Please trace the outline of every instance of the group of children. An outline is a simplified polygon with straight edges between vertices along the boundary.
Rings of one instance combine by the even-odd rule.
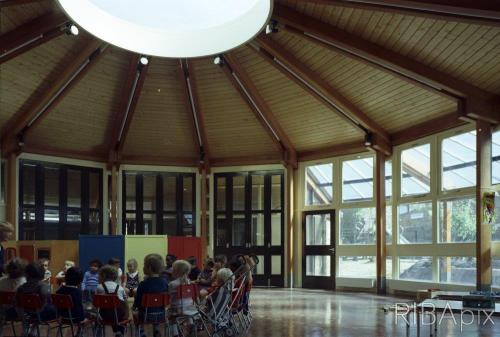
[[[126,299],[133,297],[132,314],[135,322],[143,322],[145,310],[142,306],[142,297],[146,294],[168,293],[170,297],[169,315],[174,317],[178,315],[193,315],[198,310],[190,299],[177,298],[177,291],[179,286],[193,283],[199,284],[201,300],[213,292],[216,299],[224,304],[226,298],[231,296],[230,287],[220,287],[228,284],[234,276],[234,271],[246,262],[239,257],[232,259],[229,265],[226,257],[221,255],[206,260],[201,271],[196,265],[196,260],[193,256],[185,260],[177,260],[175,256],[169,254],[165,260],[159,254],[149,254],[144,259],[144,277],[142,281],[138,269],[138,262],[134,259],[127,260],[127,270],[124,274],[120,267],[120,262],[117,258],[110,259],[106,265],[96,258],[89,263],[89,269],[84,273],[71,261],[66,261],[63,270],[56,275],[55,280],[58,287],[56,293],[71,296],[74,306],[71,312],[74,321],[80,322],[89,317],[92,299],[95,294],[115,294],[120,301],[120,306],[117,311],[119,321],[127,319],[131,313]],[[55,318],[56,312],[51,302],[51,274],[49,270],[49,261],[45,259],[27,264],[23,259],[15,258],[7,264],[5,270],[7,275],[0,279],[0,291],[15,292],[19,294],[35,293],[39,295],[43,304],[43,308],[40,313],[42,320],[50,320]],[[1,315],[7,319],[15,318],[19,313],[19,308],[3,308]],[[124,332],[124,327],[116,325],[113,329],[116,336],[122,336]],[[161,312],[148,311],[148,314],[165,314],[164,309],[157,309]],[[154,331],[155,337],[160,334],[156,327]],[[247,281],[251,283],[251,272]],[[144,336],[144,331],[140,329],[140,335]]]

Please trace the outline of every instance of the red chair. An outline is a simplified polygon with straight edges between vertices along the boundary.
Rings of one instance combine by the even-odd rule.
[[[49,335],[51,329],[58,328],[55,326],[51,326],[52,323],[57,323],[57,320],[55,318],[49,319],[42,318],[42,312],[44,305],[39,295],[34,293],[30,294],[18,294],[17,301],[18,307],[22,309],[23,313],[22,317],[23,325],[23,335],[28,335],[30,331],[36,331],[36,336],[40,337],[40,325],[48,326],[47,327],[48,330],[47,335]]]
[[[118,327],[123,327],[125,330],[124,335],[131,321],[128,317],[128,308],[127,303],[123,304],[120,300],[117,295],[113,294],[108,294],[104,295],[100,294],[96,294],[93,298],[93,304],[97,311],[95,322],[94,337],[98,336],[97,335],[97,331],[100,330],[102,331],[101,337],[105,337],[105,326]],[[126,318],[122,319],[119,316],[119,311],[123,311],[126,309],[122,306],[127,306],[126,310]]]
[[[152,325],[157,325],[164,324],[164,330],[165,336],[169,335],[168,332],[170,331],[165,309],[170,305],[170,298],[169,294],[158,293],[154,294],[150,293],[151,294],[143,294],[141,302],[141,306],[144,310],[144,312],[140,314],[136,323],[137,328],[141,325],[151,324]]]
[[[83,336],[84,329],[89,321],[78,321],[72,314],[72,310],[74,306],[71,295],[57,294],[52,294],[51,296],[54,307],[55,305],[58,322],[58,333],[60,337],[63,337],[63,328],[70,328],[72,336],[79,336]],[[78,328],[76,335],[74,331],[74,327]]]
[[[7,315],[7,310],[15,310],[16,300],[16,293],[14,292],[9,292],[1,291],[0,294],[0,305],[3,307],[4,311],[4,315]],[[17,337],[14,324],[16,322],[20,322],[21,320],[17,317],[16,313],[16,317],[12,318],[6,317],[5,320],[6,322],[10,322],[13,334],[14,337]]]
[[[184,336],[184,333],[181,327],[182,327],[183,323],[189,322],[193,324],[196,332],[196,322],[202,322],[203,328],[207,333],[210,337],[209,331],[197,307],[198,303],[199,293],[199,289],[197,284],[192,283],[192,284],[183,285],[179,285],[177,289],[177,300],[180,301],[180,312],[175,318],[175,322],[178,328],[181,337]],[[196,308],[196,312],[190,313],[186,313],[183,308],[188,305]]]

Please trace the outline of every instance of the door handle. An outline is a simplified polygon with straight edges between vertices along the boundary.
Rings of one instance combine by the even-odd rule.
[[[329,248],[331,249],[327,249],[333,253],[335,252],[335,248]]]
[[[229,243],[226,243],[226,248],[229,248]]]

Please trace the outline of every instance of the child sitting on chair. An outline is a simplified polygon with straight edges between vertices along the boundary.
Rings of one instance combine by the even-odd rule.
[[[171,317],[181,316],[184,315],[188,316],[196,314],[198,312],[193,297],[179,298],[177,293],[179,287],[191,284],[188,276],[191,269],[191,264],[185,260],[177,260],[173,263],[172,270],[172,274],[175,279],[171,282],[170,282],[168,286],[170,298],[170,313]],[[187,320],[189,330],[192,330],[192,320]],[[177,332],[176,329],[176,325],[174,325],[174,336]]]
[[[132,258],[127,261],[127,271],[125,275],[125,289],[127,296],[132,297],[134,297],[136,293],[140,280],[139,274],[137,269],[138,267],[138,263],[136,259]],[[163,265],[163,260],[162,263]]]
[[[213,273],[214,263],[213,259],[209,258],[205,260],[204,267],[199,276],[197,281],[199,285],[203,288],[209,287],[212,283],[213,279]]]
[[[55,292],[58,294],[67,295],[71,296],[73,304],[73,308],[71,310],[71,316],[74,322],[80,322],[84,320],[85,316],[83,304],[82,292],[80,287],[83,279],[83,275],[80,269],[76,267],[71,267],[65,271],[65,281],[60,288]]]
[[[117,309],[117,318],[119,322],[127,319],[129,315],[128,305],[124,288],[117,282],[118,274],[116,267],[109,265],[104,265],[99,271],[99,277],[100,283],[97,287],[96,294],[116,295],[120,301],[120,305]],[[109,310],[99,312],[104,320],[105,319],[114,320],[114,311]],[[125,331],[125,326],[112,326],[115,336],[123,336]]]
[[[41,300],[43,306],[40,312],[40,319],[46,321],[55,319],[56,315],[55,308],[51,305],[50,286],[44,281],[45,270],[38,262],[34,262],[27,265],[25,269],[25,273],[27,281],[18,288],[16,294],[16,298],[18,305],[21,304],[21,295],[26,294],[38,294]],[[23,317],[22,311],[19,316]]]
[[[84,302],[92,302],[93,295],[94,295],[99,284],[99,270],[102,266],[100,259],[95,259],[89,262],[89,271],[85,272],[84,277],[82,283],[82,289],[84,297]]]
[[[49,260],[45,258],[43,258],[39,260],[39,262],[42,267],[44,271],[44,277],[42,281],[47,284],[50,285],[51,277],[52,275],[50,270],[49,269]]]
[[[116,268],[117,270],[117,278],[116,282],[120,284],[121,286],[123,283],[123,272],[120,266],[120,261],[118,258],[114,257],[109,259],[108,264]]]
[[[217,273],[213,285],[212,291],[206,301],[205,305],[205,309],[209,316],[215,319],[217,315],[219,315],[228,304],[231,299],[231,283],[230,281],[233,275],[232,271],[227,268],[221,268]]]
[[[149,254],[144,259],[144,265],[143,270],[146,277],[144,281],[140,282],[138,287],[133,306],[134,315],[134,319],[143,322],[145,321],[154,325],[154,336],[162,336],[157,325],[153,324],[156,322],[162,322],[165,316],[165,308],[149,308],[147,317],[144,317],[145,313],[145,309],[142,305],[143,296],[146,294],[165,294],[168,290],[167,280],[159,275],[164,269],[164,265],[162,257],[157,254]],[[140,337],[145,336],[142,325],[139,329],[140,333]]]
[[[73,261],[68,260],[64,262],[64,265],[63,270],[60,271],[55,277],[58,284],[59,285],[64,284],[65,280],[65,274],[67,271],[69,269],[75,266],[75,262]]]
[[[26,261],[19,258],[15,258],[6,265],[5,269],[7,276],[0,278],[0,291],[11,292],[16,291],[19,286],[26,283],[26,279],[24,275],[25,273]]]

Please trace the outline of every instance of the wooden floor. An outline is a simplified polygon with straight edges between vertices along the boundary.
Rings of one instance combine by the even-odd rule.
[[[253,337],[354,337],[392,336],[399,337],[407,336],[404,321],[400,320],[396,327],[393,313],[383,312],[382,307],[406,300],[390,297],[384,297],[371,294],[342,292],[342,293],[312,290],[254,289],[252,293],[252,305],[254,317],[248,336]],[[450,315],[446,315],[438,329],[437,337],[500,336],[500,317],[493,318],[495,325],[490,322],[484,326],[477,326],[477,318],[474,325],[464,326],[461,333],[460,328],[460,315],[454,315],[458,325],[455,326]],[[416,326],[412,324],[410,330],[410,337],[416,336]],[[429,329],[426,325],[421,332],[421,336],[429,336]],[[471,315],[464,315],[464,321],[470,321]]]

